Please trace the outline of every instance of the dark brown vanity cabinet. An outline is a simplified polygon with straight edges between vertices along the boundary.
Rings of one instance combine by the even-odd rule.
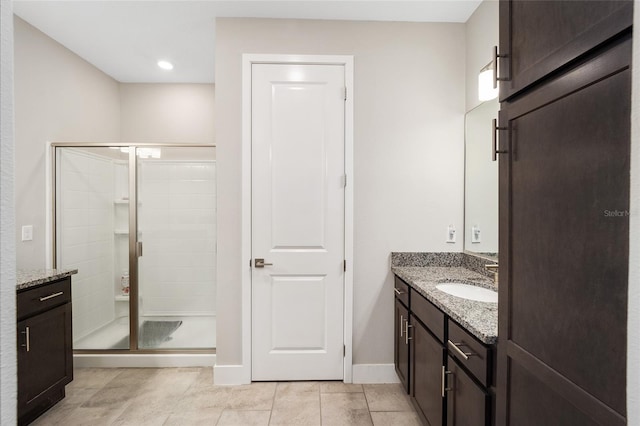
[[[409,315],[408,308],[402,304],[400,300],[396,297],[395,302],[395,318],[394,325],[395,331],[394,358],[395,368],[398,376],[404,389],[408,392],[409,378],[409,346],[408,335],[405,333],[408,327]]]
[[[60,400],[65,397],[65,385],[73,379],[73,371],[71,321],[71,278],[58,281],[17,292],[17,307],[18,401],[18,416],[20,425],[28,424]]]
[[[508,152],[500,155],[500,248],[499,327],[497,397],[497,425],[626,425],[627,294],[629,251],[630,125],[631,99],[631,2],[532,2],[504,2],[500,11],[501,41],[506,33],[510,38],[513,60],[531,56],[528,44],[544,43],[560,50],[549,50],[549,57],[573,51],[561,61],[539,60],[535,67],[539,81],[500,104],[500,149]],[[551,23],[558,17],[551,11],[575,8],[574,15],[561,14],[567,34],[545,29],[548,23],[540,23],[543,17]],[[516,80],[501,84],[502,96],[509,97],[508,85],[523,86]],[[529,15],[521,15],[519,7],[527,8]],[[510,16],[503,13],[507,3],[511,9]],[[505,27],[511,21],[512,33]],[[518,25],[521,33],[512,32]],[[525,42],[516,37],[532,39]]]
[[[568,65],[593,48],[606,42],[633,24],[632,1],[602,0],[541,1],[537,0],[501,0],[499,9],[500,23],[500,45],[498,49],[499,58],[500,100],[504,101],[535,83],[548,77],[560,68]]]
[[[482,343],[453,321],[437,307],[396,277],[396,337],[395,341],[396,369],[405,389],[407,389],[413,404],[423,424],[430,426],[492,426],[492,419],[493,353],[493,347]],[[408,309],[398,300],[398,291],[406,290],[410,303]],[[398,319],[404,319],[407,312],[409,316],[408,322],[401,322],[404,326],[399,328]],[[406,369],[402,368],[405,361],[409,363]],[[402,339],[398,338],[402,332]]]
[[[487,426],[492,425],[493,413],[493,368],[493,347],[483,344],[452,320],[448,320],[447,346],[448,352],[444,384],[447,397],[446,404],[447,418],[447,426]]]
[[[442,384],[445,369],[443,344],[432,335],[428,328],[419,321],[417,317],[411,316],[411,348],[410,363],[411,367],[410,394],[420,416],[430,426],[443,425],[444,413],[443,407],[444,399]]]
[[[490,397],[487,391],[477,384],[467,372],[457,364],[455,360],[449,356],[447,362],[446,380],[447,404],[447,426],[485,426],[490,425],[490,416],[491,412],[490,403]]]

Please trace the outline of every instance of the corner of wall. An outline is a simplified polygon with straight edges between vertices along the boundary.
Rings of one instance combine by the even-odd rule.
[[[15,290],[15,267],[16,258],[15,254],[14,177],[14,125],[13,102],[13,23],[12,2],[8,0],[0,0],[0,164],[1,168],[0,185],[0,245],[1,249],[0,280],[0,424],[16,424],[16,394],[17,384],[15,339],[16,321]]]

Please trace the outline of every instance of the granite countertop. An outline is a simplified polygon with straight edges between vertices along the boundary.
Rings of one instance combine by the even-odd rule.
[[[78,273],[78,269],[42,269],[38,270],[16,270],[16,290],[23,290],[67,277]]]
[[[493,344],[497,343],[498,325],[498,304],[468,300],[450,295],[437,289],[436,285],[443,282],[462,282],[490,289],[497,290],[493,280],[487,276],[461,266],[392,266],[391,271],[411,286],[415,290],[439,308],[446,314],[461,325],[473,335],[486,344]]]

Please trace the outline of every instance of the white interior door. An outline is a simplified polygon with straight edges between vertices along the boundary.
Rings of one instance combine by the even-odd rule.
[[[344,188],[345,184],[344,103],[345,71],[342,65],[253,64],[252,69],[252,360],[252,380],[338,380],[343,378],[344,264]],[[265,266],[261,268],[256,259],[264,259]]]

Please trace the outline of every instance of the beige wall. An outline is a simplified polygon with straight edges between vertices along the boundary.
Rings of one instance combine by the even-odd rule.
[[[15,138],[16,142],[15,159],[17,164],[15,177],[16,193],[16,214],[17,268],[44,268],[46,263],[46,249],[45,245],[46,231],[46,186],[49,179],[46,173],[46,141],[65,141],[100,142],[119,141],[120,133],[119,94],[117,82],[19,18],[15,16]],[[21,242],[20,228],[24,225],[33,225],[33,241]]]
[[[631,162],[631,181],[630,252],[629,294],[628,305],[628,329],[627,342],[628,346],[627,365],[627,396],[628,426],[640,426],[640,45],[636,34],[633,46],[632,83],[632,121]],[[640,4],[636,3],[634,9],[634,28],[640,28]]]
[[[43,268],[47,264],[46,229],[46,187],[50,178],[46,175],[46,141],[83,142],[169,142],[214,143],[215,139],[213,115],[214,103],[214,86],[210,84],[123,84],[119,83],[21,19],[15,16],[15,99],[16,163],[21,165],[16,170],[16,216],[17,262],[18,268]],[[34,241],[20,242],[22,225],[34,225]]]
[[[462,243],[445,244],[446,227],[450,222],[462,230],[463,142],[463,121],[465,109],[465,29],[463,24],[433,24],[252,19],[218,19],[216,25],[216,134],[218,162],[218,221],[225,226],[218,229],[218,365],[241,364],[241,269],[248,259],[241,259],[241,136],[242,53],[316,54],[353,55],[355,72],[354,103],[355,175],[351,181],[355,185],[354,334],[354,364],[392,364],[393,311],[392,276],[389,270],[390,251],[461,251]]]
[[[478,98],[478,75],[481,69],[492,60],[493,47],[497,45],[499,40],[498,7],[499,2],[496,0],[484,0],[468,20],[466,24],[466,111],[470,110],[481,103]]]
[[[15,269],[14,179],[13,88],[13,41],[12,4],[10,0],[0,0],[0,165],[1,169],[0,182],[0,322],[0,425],[16,425],[16,390],[17,386],[16,371],[16,349],[15,340],[16,326]]]
[[[211,144],[215,142],[214,111],[214,84],[126,84],[119,84],[120,92],[120,106],[121,138],[122,142],[189,143]]]

